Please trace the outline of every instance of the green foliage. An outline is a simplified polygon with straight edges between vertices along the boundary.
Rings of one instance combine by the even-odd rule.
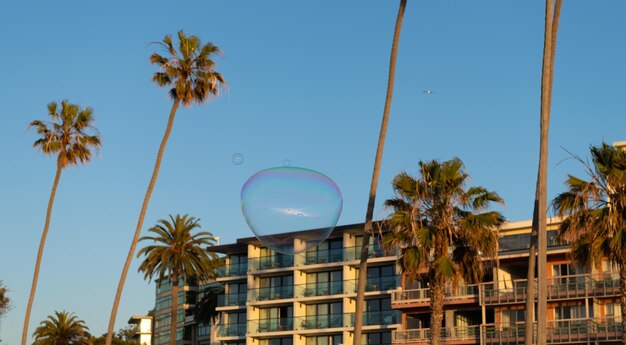
[[[158,224],[148,230],[156,236],[144,236],[139,240],[154,244],[148,244],[137,253],[137,257],[144,255],[144,261],[140,264],[139,271],[144,272],[144,279],[151,279],[156,276],[158,285],[166,278],[177,277],[193,277],[201,279],[215,279],[215,270],[219,261],[216,254],[207,251],[206,247],[214,245],[216,241],[211,232],[201,231],[192,235],[191,231],[200,227],[199,220],[193,217],[186,215],[174,217],[170,215],[170,220],[160,220]]]
[[[462,160],[454,159],[440,163],[439,161],[420,162],[420,175],[416,178],[405,172],[398,174],[392,181],[395,197],[386,201],[384,205],[394,211],[384,221],[391,231],[384,238],[385,246],[399,251],[399,264],[405,277],[415,280],[421,280],[425,278],[432,284],[441,284],[447,281],[457,282],[461,279],[469,283],[478,283],[482,276],[481,254],[495,259],[497,255],[498,242],[498,231],[505,220],[499,212],[487,211],[492,203],[504,203],[498,195],[481,187],[464,188],[469,177],[464,171]]]
[[[152,81],[161,86],[172,86],[169,92],[170,97],[175,101],[181,102],[185,107],[194,102],[203,103],[212,96],[217,96],[225,82],[221,74],[215,71],[215,63],[212,59],[214,55],[220,54],[219,48],[211,43],[202,44],[199,38],[193,35],[188,36],[182,31],[178,31],[178,47],[175,46],[171,36],[167,35],[161,42],[155,42],[167,52],[167,57],[155,53],[150,56],[150,62],[159,66],[159,71],[153,74]]]
[[[7,295],[8,294],[8,290],[4,285],[2,281],[0,279],[0,318],[6,314],[11,307],[10,303],[11,301]]]
[[[69,313],[65,311],[55,311],[55,315],[48,316],[47,320],[42,321],[40,326],[34,332],[35,341],[32,345],[92,345],[91,336],[88,331],[88,329],[83,320],[78,319],[74,313]]]
[[[194,313],[195,321],[200,322],[207,323],[212,321],[216,321],[220,314],[216,309],[217,305],[218,297],[224,294],[224,287],[221,283],[217,283],[204,286],[200,292],[201,297],[195,307]]]
[[[92,125],[95,120],[93,114],[93,110],[89,107],[82,109],[77,105],[70,103],[63,99],[60,110],[56,102],[48,103],[48,114],[53,122],[48,122],[37,120],[31,122],[29,126],[35,128],[40,138],[34,142],[33,146],[37,148],[47,155],[58,155],[57,162],[60,168],[90,162],[92,153],[91,148],[98,152],[101,145],[101,141],[97,129]]]
[[[113,335],[112,341],[112,345],[137,345],[137,341],[133,340],[133,336],[136,331],[136,325],[129,325],[120,329],[117,333]],[[104,345],[106,342],[106,333],[99,337],[95,337],[91,340],[93,345]]]
[[[553,199],[552,205],[557,215],[565,218],[560,225],[559,234],[561,238],[572,242],[570,256],[579,263],[591,265],[600,265],[604,257],[608,257],[611,262],[621,267],[626,264],[626,153],[622,149],[604,144],[590,147],[592,163],[583,160],[577,156],[573,157],[584,165],[589,181],[570,175],[565,182],[567,190]]]

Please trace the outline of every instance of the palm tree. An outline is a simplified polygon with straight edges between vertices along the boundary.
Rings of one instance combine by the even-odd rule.
[[[600,265],[605,257],[619,268],[621,300],[622,326],[626,331],[626,273],[626,153],[621,149],[603,143],[601,146],[594,146],[590,148],[593,166],[576,157],[584,166],[589,177],[588,181],[569,175],[565,183],[567,190],[559,195],[553,200],[552,205],[558,216],[565,217],[559,228],[559,236],[572,242],[570,255],[573,260],[584,265]],[[626,344],[626,332],[622,332],[623,344]]]
[[[398,262],[404,278],[410,280],[425,280],[429,285],[431,302],[430,343],[434,345],[440,345],[445,285],[449,283],[455,285],[462,281],[471,284],[479,283],[483,275],[481,254],[497,260],[498,232],[504,221],[504,217],[497,211],[488,211],[492,203],[503,203],[502,199],[494,192],[489,191],[482,187],[464,187],[469,177],[465,172],[462,161],[457,158],[441,163],[435,160],[427,162],[420,162],[420,175],[416,178],[405,172],[398,174],[393,180],[392,184],[396,197],[385,201],[385,206],[394,210],[385,221],[390,231],[384,238],[385,247],[399,252]]]
[[[548,140],[553,78],[554,64],[556,52],[556,43],[562,0],[556,0],[556,6],[553,0],[546,0],[543,59],[541,89],[540,143],[539,164],[533,214],[531,242],[529,248],[529,257],[526,306],[527,314],[525,320],[525,334],[530,335],[525,338],[525,345],[533,344],[533,329],[532,324],[534,320],[534,280],[536,263],[538,259],[538,312],[537,343],[542,345],[546,344],[547,288],[546,282],[547,272],[547,175],[548,149]],[[538,258],[535,258],[537,244],[538,246]]]
[[[171,320],[170,345],[175,345],[176,337],[179,282],[181,278],[190,278],[211,279],[215,277],[214,271],[217,267],[218,260],[216,254],[206,251],[204,247],[213,245],[217,242],[210,232],[202,231],[192,235],[191,231],[200,227],[199,220],[187,215],[174,217],[170,215],[170,220],[160,220],[158,224],[148,230],[156,236],[143,236],[139,241],[148,241],[152,243],[147,245],[137,253],[137,257],[144,255],[144,261],[140,264],[139,271],[144,272],[144,279],[151,279],[156,276],[159,286],[165,279],[172,285],[171,296],[172,300],[171,307]]]
[[[88,332],[88,328],[85,324],[83,320],[78,319],[74,313],[69,313],[65,311],[55,311],[55,316],[49,315],[47,320],[42,321],[33,334],[35,341],[32,345],[91,345],[91,336]]]
[[[0,281],[0,318],[4,316],[4,314],[11,308],[10,303],[11,301],[7,295],[8,290],[4,285],[2,281]]]
[[[34,300],[42,257],[49,226],[55,196],[62,170],[67,167],[90,162],[92,155],[92,150],[99,152],[101,142],[98,131],[93,126],[94,121],[93,110],[89,107],[82,109],[77,104],[72,104],[63,99],[60,110],[56,102],[48,104],[48,114],[53,122],[48,122],[36,120],[30,123],[29,127],[34,127],[40,137],[33,145],[46,155],[57,155],[57,168],[48,205],[43,233],[40,241],[31,288],[24,321],[21,344],[26,345],[31,311]]]
[[[389,116],[392,100],[394,85],[397,53],[402,25],[407,0],[400,0],[400,3],[396,20],[393,39],[390,59],[387,90],[385,103],[375,159],[366,213],[359,268],[360,273],[357,285],[356,309],[355,314],[353,345],[360,345],[363,322],[363,314],[365,289],[367,274],[367,264],[370,236],[373,230],[372,222],[374,209],[376,198],[376,193],[382,160]]]
[[[195,306],[194,315],[196,322],[201,322],[206,323],[211,322],[215,322],[221,314],[216,309],[218,305],[218,300],[219,296],[224,294],[225,290],[222,284],[216,283],[218,284],[212,284],[205,287],[201,290],[202,297]]]
[[[179,41],[178,49],[174,46],[171,35],[167,35],[158,45],[165,49],[167,57],[155,53],[150,56],[150,62],[159,66],[159,71],[154,73],[152,80],[160,86],[171,86],[169,95],[173,101],[166,129],[160,145],[152,175],[144,199],[135,231],[119,282],[109,321],[106,345],[110,345],[114,331],[115,321],[121,296],[129,268],[132,260],[148,206],[158,175],[164,151],[172,129],[176,113],[179,105],[189,106],[195,103],[201,104],[214,97],[218,96],[225,82],[221,74],[215,71],[215,62],[211,59],[220,52],[219,48],[211,43],[202,44],[199,38],[193,35],[187,36],[182,30],[178,34]]]

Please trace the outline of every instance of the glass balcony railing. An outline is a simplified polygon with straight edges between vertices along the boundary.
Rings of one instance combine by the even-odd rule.
[[[305,259],[304,261],[305,265],[319,264],[326,263],[336,262],[340,262],[344,261],[344,248],[339,248],[337,249],[333,249],[312,251],[308,251],[304,253]]]
[[[268,319],[248,320],[248,332],[251,334],[263,333],[270,332],[289,331],[293,330],[294,323],[293,322],[293,318],[278,318],[274,319]]]
[[[514,251],[527,250],[529,246],[530,240],[530,233],[526,233],[524,234],[506,235],[499,238],[499,251],[501,252]],[[558,231],[548,231],[547,233],[548,247],[556,247],[565,246],[569,244],[569,242],[558,238]]]
[[[239,276],[246,275],[248,268],[248,264],[246,263],[239,263],[237,264],[231,264],[225,265],[218,267],[217,271],[216,272],[217,277],[226,277]]]
[[[239,293],[237,294],[231,294],[219,295],[217,301],[217,306],[219,307],[234,306],[244,306],[246,305],[247,297],[247,293]]]
[[[294,261],[294,256],[290,255],[278,255],[274,256],[270,256],[254,258],[250,258],[248,261],[248,271],[256,271],[261,270],[282,268],[293,267]]]
[[[330,295],[336,295],[344,293],[344,281],[334,281],[332,282],[322,282],[305,284],[297,285],[295,287],[296,296],[303,297],[323,296]]]
[[[397,276],[385,276],[387,277],[368,278],[366,284],[365,292],[376,291],[384,291],[393,290],[397,289],[400,284]],[[356,293],[358,284],[358,280],[352,280],[346,281],[346,293]]]
[[[361,254],[361,246],[357,246],[355,247],[350,247],[344,248],[344,257],[346,261],[356,260],[360,260]],[[375,258],[387,256],[395,256],[394,252],[388,252],[384,250],[378,246],[370,245],[368,251],[368,258]]]
[[[295,326],[297,330],[322,329],[329,328],[333,328],[350,327],[351,317],[352,314],[331,314],[329,315],[317,315],[301,317],[297,317],[296,320]]]
[[[260,288],[252,289],[248,289],[248,300],[252,302],[271,300],[275,300],[293,298],[294,296],[294,286],[280,286],[278,287]]]
[[[227,324],[223,324],[217,325],[217,337],[226,337],[245,336],[247,328],[247,323],[229,323]]]
[[[390,325],[399,323],[398,311],[393,310],[386,310],[382,311],[373,311],[365,312],[363,322],[363,326],[376,325]],[[354,313],[350,313],[350,323],[349,327],[354,326]]]

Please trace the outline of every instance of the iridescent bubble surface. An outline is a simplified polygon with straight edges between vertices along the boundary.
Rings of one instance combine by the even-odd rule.
[[[244,217],[250,228],[259,240],[266,246],[277,252],[285,254],[293,254],[304,251],[317,245],[326,239],[338,222],[341,213],[343,201],[342,195],[337,185],[327,176],[316,171],[297,167],[284,166],[262,170],[250,177],[244,185],[241,192],[241,204]]]
[[[233,153],[232,160],[233,164],[237,165],[241,165],[243,163],[244,159],[243,155],[240,153],[235,153],[234,155]]]

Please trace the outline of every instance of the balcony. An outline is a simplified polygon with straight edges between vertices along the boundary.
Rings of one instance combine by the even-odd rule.
[[[379,291],[397,290],[399,283],[397,276],[387,276],[385,277],[367,278],[365,290],[366,292]],[[359,280],[356,279],[352,280],[346,280],[346,293],[357,293],[358,281]]]
[[[395,253],[391,252],[387,252],[377,246],[370,245],[368,252],[368,258],[395,257]],[[348,247],[344,248],[344,257],[346,261],[360,260],[361,254],[361,246],[357,246],[353,247]]]
[[[618,296],[619,292],[619,279],[615,279],[597,280],[593,279],[589,273],[584,275],[577,275],[554,277],[548,279],[547,294],[547,299],[550,301],[579,299],[591,297],[611,297]],[[522,303],[526,302],[526,288],[527,280],[522,279],[509,282],[494,282],[482,284],[481,294],[482,302],[486,305],[511,304]],[[509,284],[511,288],[501,288],[505,284]]]
[[[344,293],[343,281],[335,281],[331,282],[323,282],[304,284],[296,285],[295,287],[296,297],[310,297],[319,296],[338,295]]]
[[[239,263],[237,264],[230,264],[221,266],[216,270],[216,274],[218,278],[230,277],[237,276],[246,276],[248,268],[248,263]]]
[[[335,328],[350,327],[351,317],[352,314],[331,314],[329,315],[317,315],[301,317],[296,317],[296,330],[305,330]]]
[[[308,251],[303,254],[305,256],[304,260],[304,264],[307,265],[320,264],[327,263],[340,262],[344,261],[344,248],[339,248],[337,249],[333,249],[312,251]]]
[[[232,337],[242,337],[246,335],[246,331],[247,327],[246,323],[234,323],[230,324],[221,324],[217,325],[217,338]]]
[[[391,299],[392,304],[394,307],[403,307],[430,306],[430,288],[424,288],[423,289],[403,290],[397,290],[392,292]],[[478,285],[460,285],[456,287],[447,286],[444,292],[444,304],[453,304],[476,303],[478,300],[479,290]]]
[[[274,255],[276,256],[271,256],[252,258],[248,259],[248,271],[256,271],[263,270],[284,268],[293,267],[294,261],[294,256],[290,255]]]
[[[247,293],[240,293],[236,294],[231,294],[219,295],[217,301],[217,307],[243,306],[247,305],[246,304],[247,298]]]
[[[606,342],[622,341],[622,326],[620,318],[600,318],[598,319],[582,319],[556,320],[548,321],[546,332],[546,342],[550,344],[585,343]],[[523,344],[525,337],[525,326],[523,321],[515,324],[507,326],[499,325],[484,325],[482,333],[484,344],[496,344],[500,345],[513,344]],[[536,322],[533,331],[536,337]]]
[[[280,286],[278,287],[259,288],[253,289],[248,289],[248,300],[251,302],[257,302],[275,300],[294,298],[294,286]]]
[[[499,240],[499,253],[514,252],[527,251],[529,246],[530,240],[530,233],[526,233],[524,234],[508,235],[502,236]],[[569,242],[559,239],[557,231],[548,231],[547,233],[548,247],[553,248],[557,247],[568,246]]]
[[[248,334],[253,334],[273,332],[293,331],[293,318],[277,318],[275,319],[270,319],[248,320]]]
[[[441,338],[442,342],[467,343],[477,343],[480,338],[480,325],[476,325],[472,326],[447,328],[441,328]],[[423,329],[397,330],[392,332],[392,343],[397,344],[428,343],[430,336],[430,329],[427,328]]]
[[[365,312],[363,320],[363,325],[366,326],[375,326],[373,325],[382,326],[391,325],[399,323],[398,311],[392,310],[384,310],[382,311],[373,311]],[[350,317],[350,322],[349,327],[354,326],[354,313],[349,313]]]

